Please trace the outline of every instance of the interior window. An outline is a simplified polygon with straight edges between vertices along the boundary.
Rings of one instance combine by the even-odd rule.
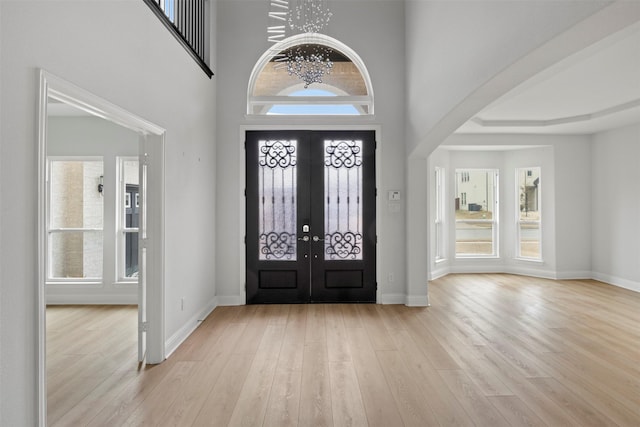
[[[470,169],[457,169],[455,187],[455,217],[456,221],[455,244],[456,257],[498,257],[498,170]]]
[[[437,166],[435,169],[435,244],[435,261],[441,261],[445,259],[444,239],[445,217],[444,178],[445,174],[444,173],[445,169]]]
[[[541,171],[541,167],[516,168],[517,198],[517,215],[516,219],[517,223],[517,257],[525,259],[542,260],[541,247],[541,187],[540,183]]]
[[[48,197],[49,204],[48,227],[48,243],[50,264],[48,270],[48,280],[57,281],[100,280],[103,275],[103,235],[104,213],[103,182],[103,159],[50,159]]]
[[[140,206],[139,193],[139,163],[137,159],[119,158],[120,172],[120,178],[119,195],[120,193],[119,238],[117,254],[119,277],[119,281],[128,281],[137,283],[138,273],[138,244],[139,210]]]

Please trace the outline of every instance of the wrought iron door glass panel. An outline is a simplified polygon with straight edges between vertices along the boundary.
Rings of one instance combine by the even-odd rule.
[[[263,261],[296,260],[296,217],[297,165],[296,158],[297,140],[260,140],[258,144],[259,156],[259,183],[259,260]]]
[[[324,140],[325,215],[324,257],[328,260],[363,260],[362,209],[362,140]]]

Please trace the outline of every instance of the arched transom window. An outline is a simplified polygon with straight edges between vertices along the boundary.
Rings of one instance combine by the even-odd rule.
[[[286,39],[276,45],[263,54],[254,67],[249,84],[248,91],[247,114],[252,115],[372,115],[374,111],[373,92],[369,75],[363,62],[355,52],[342,43],[326,35],[314,34],[311,39],[308,33]],[[322,76],[322,82],[308,84],[295,75],[290,75],[284,62],[278,60],[299,47],[306,49],[330,49],[331,67]]]

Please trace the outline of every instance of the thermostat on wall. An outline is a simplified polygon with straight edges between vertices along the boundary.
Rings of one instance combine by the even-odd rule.
[[[388,191],[388,200],[391,201],[397,201],[401,200],[401,194],[399,190],[392,190]]]

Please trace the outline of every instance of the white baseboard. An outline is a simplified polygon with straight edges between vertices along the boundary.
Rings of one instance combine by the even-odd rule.
[[[585,270],[565,271],[557,271],[532,268],[526,268],[522,266],[515,266],[511,265],[502,267],[490,266],[483,267],[467,266],[452,266],[445,274],[444,269],[432,272],[432,280],[448,275],[446,274],[465,273],[469,274],[478,273],[504,273],[521,275],[556,280],[578,280],[593,279],[615,286],[637,292],[640,292],[640,283],[630,280],[607,274]]]
[[[404,302],[406,306],[411,307],[426,307],[430,306],[429,301],[428,295],[422,295],[418,296],[406,296],[406,297]]]
[[[439,278],[443,277],[451,273],[451,270],[449,266],[446,266],[441,268],[437,268],[431,271],[430,274],[429,280],[435,280]]]
[[[216,296],[205,306],[206,307],[190,319],[177,331],[167,340],[165,342],[165,354],[167,358],[183,343],[212,311],[218,306],[218,302]]]
[[[546,270],[538,268],[527,268],[523,266],[508,266],[502,272],[510,274],[542,278],[547,279],[558,279],[556,271]]]
[[[590,271],[556,271],[555,274],[554,279],[561,280],[577,280],[592,279],[594,274]]]
[[[404,304],[406,298],[405,294],[381,294],[377,302],[379,304]]]
[[[636,282],[626,279],[606,274],[595,272],[592,273],[592,278],[599,281],[609,284],[636,292],[640,292],[640,283]]]
[[[505,273],[505,265],[483,265],[479,264],[477,265],[454,265],[449,268],[449,273],[456,274],[463,274],[486,273]]]
[[[246,303],[242,298],[241,296],[217,296],[218,305],[221,306],[234,306],[245,305]]]

